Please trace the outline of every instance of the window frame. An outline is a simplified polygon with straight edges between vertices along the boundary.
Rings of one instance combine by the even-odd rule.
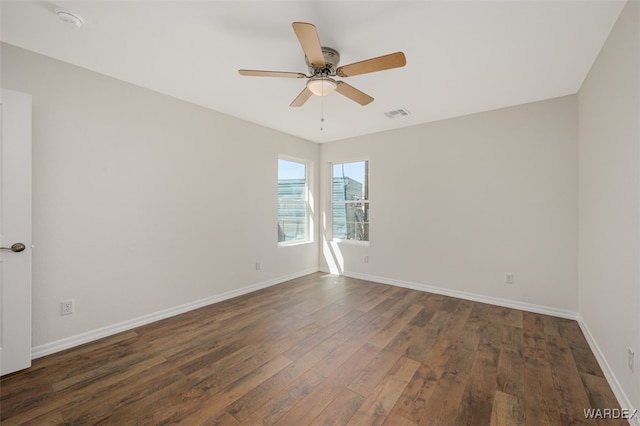
[[[342,244],[344,243],[354,245],[369,246],[371,241],[371,230],[370,226],[371,220],[371,209],[370,205],[371,197],[371,160],[367,157],[353,158],[329,162],[329,179],[328,198],[329,204],[328,213],[329,221],[328,225],[330,241]],[[353,200],[333,200],[334,168],[335,165],[354,163],[359,163],[366,162],[365,171],[365,179],[367,187],[365,193],[368,195],[367,199]],[[336,237],[334,234],[334,204],[367,204],[367,232],[368,240],[362,240]]]
[[[300,239],[288,240],[279,241],[279,230],[276,239],[278,247],[283,247],[309,243],[313,242],[313,236],[311,230],[311,224],[312,220],[311,216],[310,195],[310,180],[312,163],[308,160],[280,154],[277,159],[276,184],[277,184],[276,193],[276,221],[279,227],[280,223],[279,218],[279,214],[280,210],[279,205],[283,203],[299,204],[304,205],[305,216],[304,225],[304,238]],[[296,163],[304,165],[305,171],[305,175],[304,180],[305,184],[304,191],[304,200],[289,199],[285,198],[280,199],[278,188],[279,182],[280,164],[280,160],[288,162]]]

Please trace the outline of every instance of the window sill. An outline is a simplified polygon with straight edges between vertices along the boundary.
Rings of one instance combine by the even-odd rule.
[[[334,243],[350,245],[359,246],[368,246],[370,245],[370,241],[353,240],[349,239],[335,239],[331,241]]]
[[[278,248],[284,247],[288,247],[304,245],[313,243],[313,241],[309,240],[306,240],[302,241],[282,242],[277,242]]]

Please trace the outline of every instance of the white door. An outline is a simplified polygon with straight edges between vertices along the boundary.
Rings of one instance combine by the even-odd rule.
[[[31,196],[31,96],[23,93],[0,89],[0,123],[1,129],[0,150],[1,170],[0,195],[0,281],[0,374],[5,374],[29,367],[31,363],[31,257],[32,253]]]

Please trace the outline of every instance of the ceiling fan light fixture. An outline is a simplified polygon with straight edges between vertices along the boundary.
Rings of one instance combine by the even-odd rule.
[[[307,83],[307,88],[314,94],[318,96],[326,96],[336,90],[337,86],[336,81],[330,78],[326,77],[312,77]]]

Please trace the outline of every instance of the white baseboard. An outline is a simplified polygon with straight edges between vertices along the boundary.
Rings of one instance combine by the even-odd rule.
[[[622,409],[640,409],[638,406],[633,405],[624,391],[612,369],[608,363],[582,316],[578,313],[577,321],[596,359],[615,395]],[[635,426],[640,426],[640,412],[631,419],[629,419],[629,424]]]
[[[35,359],[106,337],[144,325],[180,314],[209,305],[249,293],[307,275],[318,271],[317,267],[295,273],[250,285],[242,288],[202,299],[118,323],[38,346],[32,348],[32,359]]]
[[[569,319],[577,320],[577,312],[545,306],[518,301],[453,290],[441,287],[376,276],[345,271],[343,275],[355,278],[406,288],[437,294],[468,300],[536,313]]]

